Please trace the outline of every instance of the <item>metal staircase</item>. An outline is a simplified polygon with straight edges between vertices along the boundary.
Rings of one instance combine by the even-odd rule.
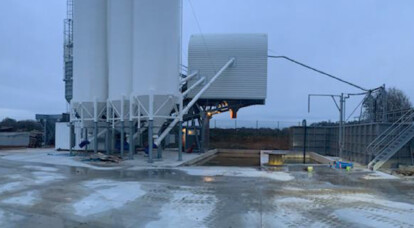
[[[374,157],[368,165],[368,168],[372,170],[377,170],[383,165],[395,154],[411,140],[414,136],[414,110],[409,110],[403,115],[387,129],[383,132],[375,139],[368,145],[366,153]]]

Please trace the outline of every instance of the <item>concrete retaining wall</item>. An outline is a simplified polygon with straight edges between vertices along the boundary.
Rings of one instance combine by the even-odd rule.
[[[7,147],[28,147],[30,143],[30,133],[28,132],[1,132],[0,135],[0,146]]]
[[[390,126],[390,124],[376,123],[369,123],[365,124],[345,125],[344,139],[344,149],[343,158],[348,160],[366,165],[371,161],[372,155],[366,153],[366,147],[380,134]],[[328,127],[308,127],[307,134],[307,150],[319,153],[319,154],[333,156],[339,156],[338,137],[338,126],[330,126]],[[414,150],[414,139],[393,156],[393,157],[384,167],[395,167],[401,164],[412,164],[413,160],[411,152]],[[291,127],[291,150],[298,151],[303,151],[304,131],[303,127]]]

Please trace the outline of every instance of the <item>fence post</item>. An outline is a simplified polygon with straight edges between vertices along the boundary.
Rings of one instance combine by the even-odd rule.
[[[306,150],[307,134],[307,124],[306,120],[303,120],[302,125],[303,125],[304,133],[303,149],[303,164],[306,164]]]
[[[260,121],[256,120],[256,128],[257,130],[259,125],[258,122]]]
[[[281,122],[277,121],[277,129],[281,130],[280,129],[280,123]]]
[[[235,129],[237,129],[237,119],[235,119]]]

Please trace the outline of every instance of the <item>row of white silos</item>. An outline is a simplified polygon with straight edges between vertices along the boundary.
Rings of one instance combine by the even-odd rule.
[[[78,117],[82,114],[93,119],[93,112],[99,114],[105,108],[108,100],[119,112],[122,98],[126,100],[124,112],[127,116],[128,102],[132,96],[142,101],[145,110],[149,109],[148,97],[153,94],[155,98],[155,109],[161,111],[156,115],[163,116],[168,115],[174,104],[167,105],[163,108],[157,107],[168,97],[178,97],[181,54],[182,6],[182,0],[74,0],[73,4],[74,32],[74,56],[73,95],[72,106]]]

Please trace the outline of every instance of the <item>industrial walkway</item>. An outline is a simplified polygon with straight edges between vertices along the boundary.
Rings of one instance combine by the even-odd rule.
[[[0,158],[0,227],[414,227],[414,180],[403,180],[387,175],[381,175],[361,170],[349,172],[336,170],[325,167],[316,167],[313,173],[304,172],[302,167],[291,166],[282,172],[268,172],[250,168],[207,167],[155,168],[145,168],[138,170],[129,167],[98,169],[69,165],[53,165],[17,160],[12,161]]]

